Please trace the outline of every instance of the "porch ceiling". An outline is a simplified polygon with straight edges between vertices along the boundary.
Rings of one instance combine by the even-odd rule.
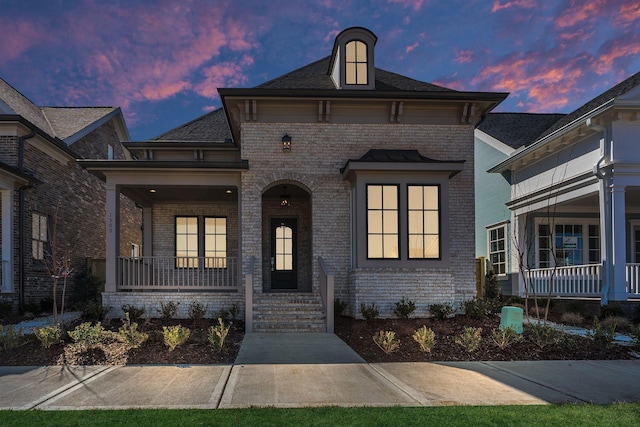
[[[185,186],[126,186],[121,188],[121,192],[125,195],[143,206],[149,206],[155,203],[177,202],[180,203],[184,202],[223,201],[237,201],[237,188],[228,186],[201,186],[203,187]]]
[[[565,208],[579,208],[581,209],[590,208],[598,210],[599,202],[599,195],[595,193],[581,198],[575,199],[565,202],[559,204],[560,207]],[[640,210],[640,187],[629,187],[626,189],[625,196],[626,206],[627,210]]]

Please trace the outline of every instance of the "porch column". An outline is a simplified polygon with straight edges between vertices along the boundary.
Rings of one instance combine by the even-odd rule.
[[[526,284],[524,278],[527,268],[527,259],[531,256],[526,250],[531,249],[535,246],[527,243],[530,238],[527,234],[527,218],[526,214],[518,215],[513,211],[511,217],[512,227],[512,236],[508,236],[511,243],[511,270],[515,276],[512,280],[512,291],[515,291],[515,295],[522,297],[527,296],[527,289],[525,289]],[[522,254],[522,260],[520,257]]]
[[[5,292],[13,292],[13,235],[14,199],[12,190],[0,190],[1,198],[1,210],[2,214],[1,221],[2,230],[1,261],[7,261],[2,263],[2,283],[0,283],[0,291]]]
[[[626,220],[625,197],[625,186],[617,185],[611,185],[612,228],[610,238],[613,251],[613,256],[612,260],[613,266],[612,270],[613,274],[610,278],[610,286],[608,292],[608,301],[626,301],[628,296],[626,289]],[[606,238],[610,237],[605,235]]]
[[[105,292],[116,292],[117,288],[117,257],[119,252],[120,226],[120,206],[119,208],[120,197],[119,190],[116,185],[107,183],[106,190],[106,273]]]
[[[152,239],[153,221],[153,207],[143,207],[143,242],[142,255],[146,257],[153,256],[153,243]]]

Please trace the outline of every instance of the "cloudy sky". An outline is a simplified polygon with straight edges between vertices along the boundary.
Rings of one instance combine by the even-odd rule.
[[[376,67],[459,90],[511,92],[510,96],[496,111],[567,112],[640,70],[640,2],[633,0],[269,0],[0,0],[0,76],[37,104],[51,106],[121,106],[134,141],[145,140],[221,106],[217,87],[251,87],[329,55],[335,35],[349,26],[365,26],[377,34]]]

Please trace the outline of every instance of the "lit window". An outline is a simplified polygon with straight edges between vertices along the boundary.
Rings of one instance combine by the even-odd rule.
[[[367,70],[368,66],[367,62],[367,46],[364,42],[355,40],[347,43],[345,47],[346,52],[345,59],[345,70],[346,74],[345,79],[345,84],[363,85],[367,85],[368,81]]]
[[[45,255],[45,250],[47,242],[47,216],[39,213],[33,213],[32,218],[32,255],[34,259],[43,260]]]
[[[276,271],[289,271],[293,270],[293,228],[283,225],[276,227],[275,234],[275,241],[276,245],[275,256],[275,267]]]
[[[368,235],[367,254],[368,258],[373,259],[379,259],[384,258],[395,259],[399,258],[398,205],[398,187],[395,185],[367,185],[367,237]]]
[[[494,274],[498,275],[502,275],[506,274],[506,238],[507,234],[506,229],[506,224],[493,228],[487,230],[488,234],[489,254],[489,259],[493,267]]]
[[[408,185],[408,227],[409,259],[431,259],[440,257],[440,241],[439,237],[440,233],[439,220],[439,186]]]
[[[198,217],[176,217],[176,267],[198,267]]]
[[[226,218],[220,217],[207,217],[205,220],[205,250],[206,264],[207,268],[226,268],[227,244],[227,233]]]

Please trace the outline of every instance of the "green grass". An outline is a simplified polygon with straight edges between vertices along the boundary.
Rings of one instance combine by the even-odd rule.
[[[640,426],[640,404],[619,403],[611,405],[590,405],[586,404],[572,405],[509,406],[474,407],[468,406],[411,408],[341,408],[335,407],[288,409],[263,408],[204,410],[102,410],[80,411],[0,411],[0,423],[3,427],[18,426],[132,426],[137,427],[150,425],[175,426],[391,426],[425,426],[430,425],[453,426],[587,426]]]

